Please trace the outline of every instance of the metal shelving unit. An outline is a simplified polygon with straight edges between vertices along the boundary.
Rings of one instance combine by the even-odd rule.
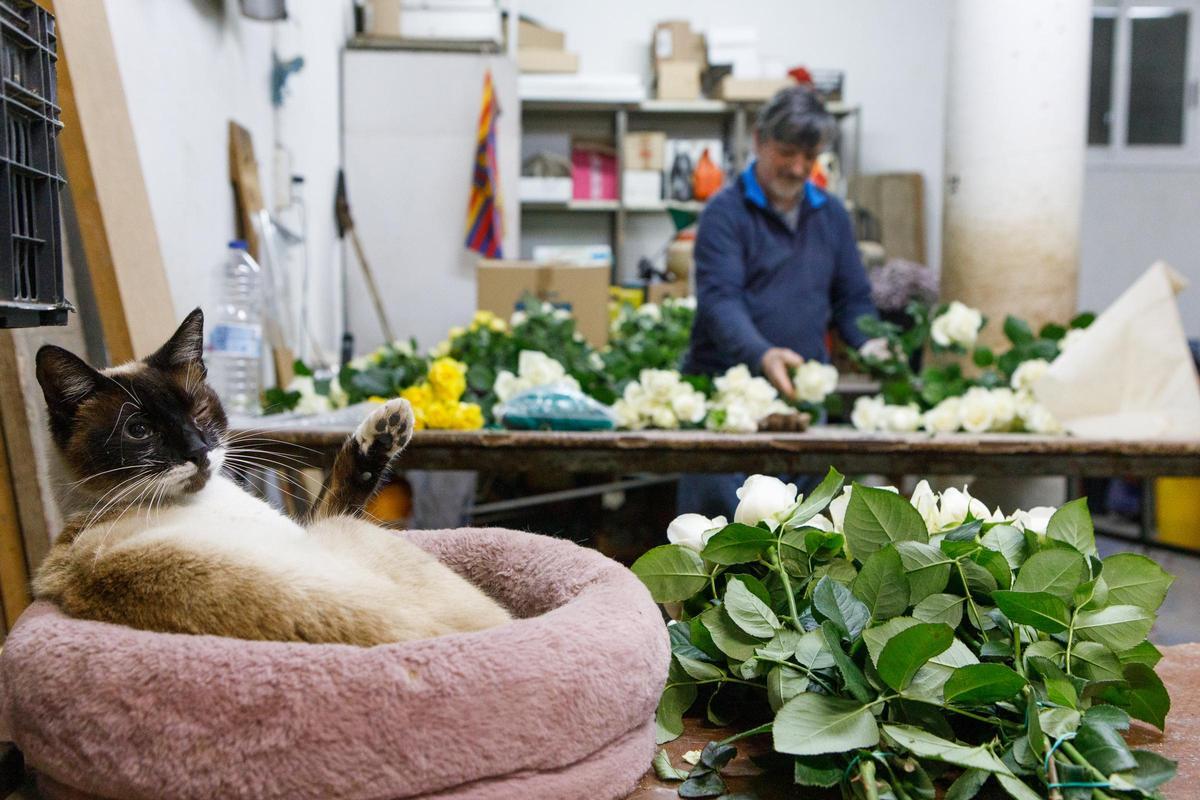
[[[703,209],[703,203],[694,201],[684,202],[665,200],[660,203],[631,205],[623,203],[623,145],[632,120],[635,125],[651,119],[654,125],[665,127],[668,119],[720,121],[735,175],[743,169],[750,159],[752,118],[760,103],[728,102],[720,100],[615,102],[575,101],[567,99],[528,99],[521,102],[522,126],[530,118],[554,118],[590,116],[606,118],[617,159],[617,200],[552,202],[530,201],[521,203],[522,213],[566,212],[611,213],[610,238],[613,251],[612,279],[615,284],[621,274],[621,252],[624,244],[628,214],[664,213],[672,209],[685,210],[697,213]],[[850,177],[859,174],[861,143],[861,107],[832,103],[826,106],[839,122],[842,132],[837,145],[847,183]],[[852,131],[846,131],[847,123],[852,124]]]

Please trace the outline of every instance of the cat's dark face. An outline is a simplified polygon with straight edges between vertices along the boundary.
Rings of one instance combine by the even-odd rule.
[[[227,418],[214,391],[207,385],[203,359],[203,314],[199,308],[190,313],[167,343],[146,359],[99,371],[62,348],[46,345],[37,352],[37,376],[47,403],[51,433],[75,479],[75,488],[89,495],[113,499],[120,504],[143,502],[199,491],[220,467],[223,453],[220,443],[227,426]]]

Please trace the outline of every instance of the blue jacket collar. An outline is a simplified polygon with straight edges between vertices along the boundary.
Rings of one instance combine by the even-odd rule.
[[[757,180],[755,172],[756,160],[752,160],[742,173],[743,193],[745,199],[761,209],[772,211],[764,191]],[[804,203],[812,209],[819,209],[827,203],[827,196],[822,190],[810,181],[806,181],[804,189],[805,194]]]

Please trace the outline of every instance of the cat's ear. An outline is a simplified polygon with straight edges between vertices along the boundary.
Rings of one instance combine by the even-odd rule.
[[[171,338],[154,353],[145,359],[148,365],[166,371],[186,368],[190,365],[203,366],[203,311],[198,307],[188,314]]]
[[[48,407],[53,415],[69,418],[73,417],[80,403],[95,391],[102,377],[100,373],[69,351],[53,345],[45,345],[38,350],[36,357],[36,375]]]

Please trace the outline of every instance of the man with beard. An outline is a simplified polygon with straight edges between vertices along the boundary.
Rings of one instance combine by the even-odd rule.
[[[782,90],[758,112],[754,137],[756,157],[734,182],[718,193],[708,204],[700,220],[694,255],[698,306],[684,373],[717,375],[740,363],[765,376],[788,400],[795,397],[789,373],[805,359],[829,360],[825,334],[831,322],[851,347],[863,347],[868,340],[856,324],[862,315],[875,315],[867,276],[860,258],[850,217],[839,201],[808,181],[814,162],[836,133],[835,122],[813,89],[799,85]],[[687,475],[680,481],[678,511],[731,516],[744,475]]]

